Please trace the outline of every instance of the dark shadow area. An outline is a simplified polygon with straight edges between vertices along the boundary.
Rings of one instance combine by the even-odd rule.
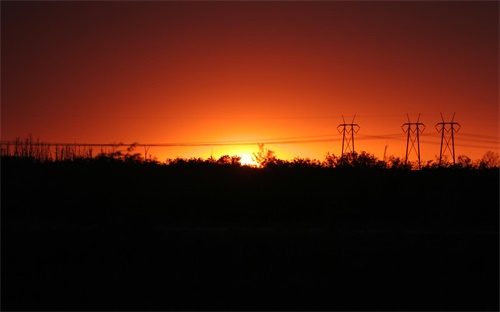
[[[421,170],[350,167],[329,168],[300,164],[293,166],[270,166],[263,169],[217,163],[180,163],[172,165],[117,160],[108,158],[39,163],[22,157],[2,157],[1,162],[1,291],[1,310],[292,310],[438,310],[499,311],[499,169],[433,168]]]

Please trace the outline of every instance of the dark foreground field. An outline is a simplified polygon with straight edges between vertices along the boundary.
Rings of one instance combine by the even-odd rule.
[[[499,169],[483,170],[432,169],[419,171],[362,169],[290,168],[256,169],[218,165],[208,166],[166,166],[100,162],[34,163],[17,159],[3,159],[1,166],[1,310],[218,310],[436,310],[499,311]]]

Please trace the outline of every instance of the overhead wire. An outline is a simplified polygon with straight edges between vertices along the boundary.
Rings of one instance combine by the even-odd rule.
[[[86,143],[50,142],[30,142],[31,145],[41,145],[64,146],[68,145],[93,146],[108,146],[112,147],[121,146],[132,146],[184,147],[207,146],[226,146],[235,145],[282,144],[320,143],[325,142],[333,142],[342,140],[342,134],[337,134],[326,134],[302,136],[257,139],[247,140],[204,141],[186,142],[150,143],[125,143],[121,142],[115,143]],[[356,134],[356,140],[407,140],[407,134],[403,133],[391,133],[387,134],[370,135],[366,134]],[[490,144],[499,146],[500,142],[494,137],[475,134],[467,134],[470,136],[479,138],[483,137],[483,140],[464,138],[460,138],[460,141],[465,141]],[[441,134],[437,133],[424,133],[418,134],[422,137],[439,139]],[[15,141],[1,141],[1,145],[11,144],[15,144]],[[425,141],[420,140],[421,143],[439,144],[439,142]],[[456,144],[454,145],[474,147],[475,145]],[[18,144],[25,144],[25,141],[18,141]],[[482,147],[487,147],[483,145]]]

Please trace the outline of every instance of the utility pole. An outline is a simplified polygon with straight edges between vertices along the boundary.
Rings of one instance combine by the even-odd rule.
[[[425,125],[419,122],[420,114],[418,115],[417,122],[410,122],[410,119],[407,113],[408,122],[402,125],[403,132],[407,133],[407,141],[406,150],[405,165],[408,161],[408,157],[412,150],[412,148],[416,152],[418,160],[418,169],[422,168],[421,167],[420,160],[420,153],[419,134],[424,131]],[[415,142],[417,146],[415,150]],[[411,146],[409,146],[410,144],[411,142]]]
[[[346,123],[343,114],[342,117],[344,123],[338,125],[337,129],[338,129],[339,133],[342,133],[343,137],[342,144],[342,157],[349,149],[354,156],[355,151],[354,146],[354,134],[358,132],[360,128],[358,124],[353,123],[356,115],[354,115],[352,122],[349,124]],[[352,143],[352,148],[351,146]]]
[[[453,164],[455,164],[455,158],[454,137],[454,133],[458,131],[461,127],[458,123],[453,121],[455,116],[454,112],[451,122],[445,122],[442,113],[441,113],[442,122],[437,123],[435,127],[438,132],[441,132],[441,140],[440,149],[439,164],[441,164],[443,155],[447,148],[450,152],[453,160]],[[445,137],[445,133],[449,134],[449,137]],[[450,147],[450,139],[451,141],[451,150]],[[445,143],[445,146],[442,144]]]

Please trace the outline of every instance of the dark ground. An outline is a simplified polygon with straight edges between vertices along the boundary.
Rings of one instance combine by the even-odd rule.
[[[226,166],[180,166],[174,167],[97,162],[39,163],[2,158],[1,177],[1,309],[6,310],[218,310],[395,310],[499,311],[499,170],[437,169],[423,171],[355,169],[345,170],[304,168],[264,170]]]

